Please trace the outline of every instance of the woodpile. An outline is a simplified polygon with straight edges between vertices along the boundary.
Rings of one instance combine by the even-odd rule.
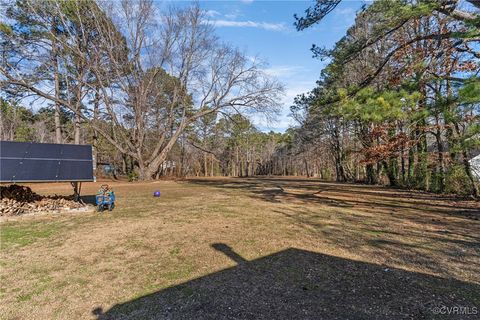
[[[0,186],[0,216],[12,216],[40,212],[46,212],[75,209],[85,207],[82,203],[77,202],[73,200],[73,196],[60,196],[56,195],[52,196],[42,196],[34,192],[28,187],[16,185],[3,186]]]

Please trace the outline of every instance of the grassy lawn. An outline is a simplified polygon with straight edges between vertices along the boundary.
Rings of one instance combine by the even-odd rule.
[[[230,318],[349,318],[372,318],[385,319],[386,315],[436,318],[432,311],[435,306],[480,306],[480,207],[478,202],[464,201],[422,193],[346,184],[322,183],[316,180],[293,179],[203,179],[146,183],[111,183],[118,197],[116,209],[110,213],[78,213],[17,218],[1,222],[1,248],[0,319],[147,319],[194,318],[201,319]],[[32,185],[38,194],[69,193],[70,187],[62,184]],[[82,194],[93,196],[101,183],[84,184]],[[160,198],[151,197],[154,189],[163,192]],[[457,315],[455,319],[468,318],[468,315]]]

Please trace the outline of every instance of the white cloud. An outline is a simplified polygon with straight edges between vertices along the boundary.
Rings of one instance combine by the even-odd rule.
[[[205,10],[205,15],[209,17],[214,17],[220,15],[221,15],[221,13],[215,10],[207,10],[206,12]]]
[[[303,67],[302,66],[288,65],[277,65],[279,66],[275,66],[265,69],[264,68],[264,72],[271,76],[282,78],[280,77],[289,77],[294,75],[301,71],[302,71]]]
[[[239,9],[234,9],[234,10],[224,15],[225,18],[229,20],[234,20],[239,17],[244,15],[242,13]]]
[[[299,65],[275,65],[263,70],[269,75],[275,77],[285,85],[285,91],[281,101],[281,108],[279,114],[274,122],[270,122],[266,119],[259,116],[254,116],[252,120],[255,125],[262,131],[272,131],[282,132],[291,126],[296,125],[295,121],[290,116],[290,106],[293,106],[294,99],[297,95],[311,91],[315,86],[316,74],[313,74],[304,67]]]
[[[263,115],[254,114],[251,118],[254,125],[262,131],[267,132],[271,130],[278,132],[283,132],[290,127],[297,124],[294,119],[290,117],[290,107],[293,103],[295,97],[300,94],[309,92],[311,90],[315,87],[315,82],[310,80],[303,81],[292,81],[289,83],[285,83],[286,85],[285,95],[284,95],[281,103],[282,105],[279,113],[273,122],[268,120]]]
[[[285,131],[289,127],[296,125],[296,123],[294,119],[290,117],[290,108],[293,104],[294,99],[297,95],[308,92],[314,88],[315,83],[311,81],[305,81],[301,82],[297,82],[296,84],[290,83],[291,84],[286,83],[286,87],[285,94],[282,100],[282,107],[280,113],[277,118],[275,123],[270,123],[267,121],[260,119],[256,119],[255,124],[261,127],[263,131],[267,131],[272,130],[276,131],[281,132]]]
[[[277,65],[269,67],[263,70],[266,74],[276,78],[284,84],[286,89],[285,94],[282,100],[285,106],[289,106],[292,104],[294,99],[297,95],[311,91],[316,85],[316,75],[306,71],[308,70],[304,66],[298,65]]]
[[[246,3],[248,4],[253,2],[255,0],[241,0],[241,2]]]
[[[286,25],[283,23],[269,23],[265,22],[243,21],[220,20],[214,20],[212,21],[211,21],[215,26],[220,27],[244,27],[259,28],[272,31],[281,31],[286,29]]]
[[[238,14],[236,13],[229,13],[231,14],[226,14],[223,16],[227,19],[232,20],[237,18],[238,16]]]
[[[289,106],[293,105],[294,99],[297,95],[311,91],[315,86],[316,85],[314,81],[307,81],[304,83],[300,83],[296,85],[290,86],[287,85],[287,87],[283,101],[285,105]]]

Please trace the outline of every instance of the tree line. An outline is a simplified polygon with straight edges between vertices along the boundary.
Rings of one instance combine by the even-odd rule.
[[[247,117],[237,114],[224,118],[215,113],[199,119],[182,133],[155,175],[154,179],[166,176],[174,177],[195,176],[230,176],[245,177],[259,175],[315,175],[315,168],[306,169],[305,162],[308,157],[296,157],[294,147],[294,132],[291,128],[284,133],[271,132],[266,133],[257,129]],[[53,108],[44,107],[34,112],[28,108],[0,99],[2,115],[0,121],[0,140],[27,142],[32,141],[43,143],[55,143],[55,121]],[[99,168],[98,175],[105,174],[103,164],[110,170],[106,174],[117,176],[125,175],[131,180],[141,179],[135,160],[119,151],[107,141],[99,137],[95,143],[97,161]],[[60,118],[60,126],[62,134],[61,143],[74,143],[75,117],[73,113],[62,111]],[[94,144],[95,131],[82,124],[81,143]]]
[[[52,1],[19,0],[3,3],[5,19],[0,25],[2,49],[0,72],[2,79],[2,99],[15,108],[19,99],[35,99],[34,103],[49,104],[46,108],[53,114],[54,142],[65,142],[67,133],[75,144],[91,142],[96,153],[105,145],[107,150],[118,154],[129,163],[140,179],[151,179],[159,175],[169,154],[177,145],[179,140],[200,119],[215,113],[219,118],[258,112],[269,115],[277,111],[283,86],[264,72],[264,64],[260,59],[250,58],[245,53],[219,40],[204,13],[197,4],[183,9],[171,8],[160,12],[152,1],[97,2],[88,0]],[[70,115],[68,123],[72,128],[73,134],[65,132],[65,120],[61,119],[65,113]]]
[[[314,90],[297,98],[292,110],[299,125],[296,131],[306,150],[327,147],[329,161],[334,169],[336,181],[362,181],[369,184],[386,183],[392,186],[400,186],[436,192],[453,192],[478,196],[478,185],[469,160],[478,153],[480,144],[479,104],[480,100],[479,61],[480,21],[478,1],[378,0],[358,11],[353,27],[349,28],[345,36],[331,49],[313,45],[312,50],[314,57],[329,61]],[[303,16],[296,16],[296,27],[300,31],[321,22],[341,1],[318,0]]]

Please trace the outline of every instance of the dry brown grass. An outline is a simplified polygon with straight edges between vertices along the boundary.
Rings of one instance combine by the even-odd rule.
[[[177,182],[165,181],[146,183],[111,183],[118,197],[116,209],[111,213],[90,213],[37,216],[4,221],[1,225],[1,313],[3,319],[82,319],[95,318],[92,310],[109,310],[114,305],[123,303],[235,266],[236,262],[212,247],[215,243],[227,244],[244,259],[249,261],[293,248],[361,263],[406,271],[416,274],[455,280],[480,288],[480,207],[478,202],[464,201],[422,193],[354,185],[327,183],[304,179],[197,179]],[[69,193],[71,187],[61,184],[40,184],[31,186],[34,191],[42,194]],[[84,184],[82,194],[93,196],[101,183]],[[480,296],[466,289],[464,298],[480,307]],[[154,189],[162,192],[161,198],[152,198]]]

